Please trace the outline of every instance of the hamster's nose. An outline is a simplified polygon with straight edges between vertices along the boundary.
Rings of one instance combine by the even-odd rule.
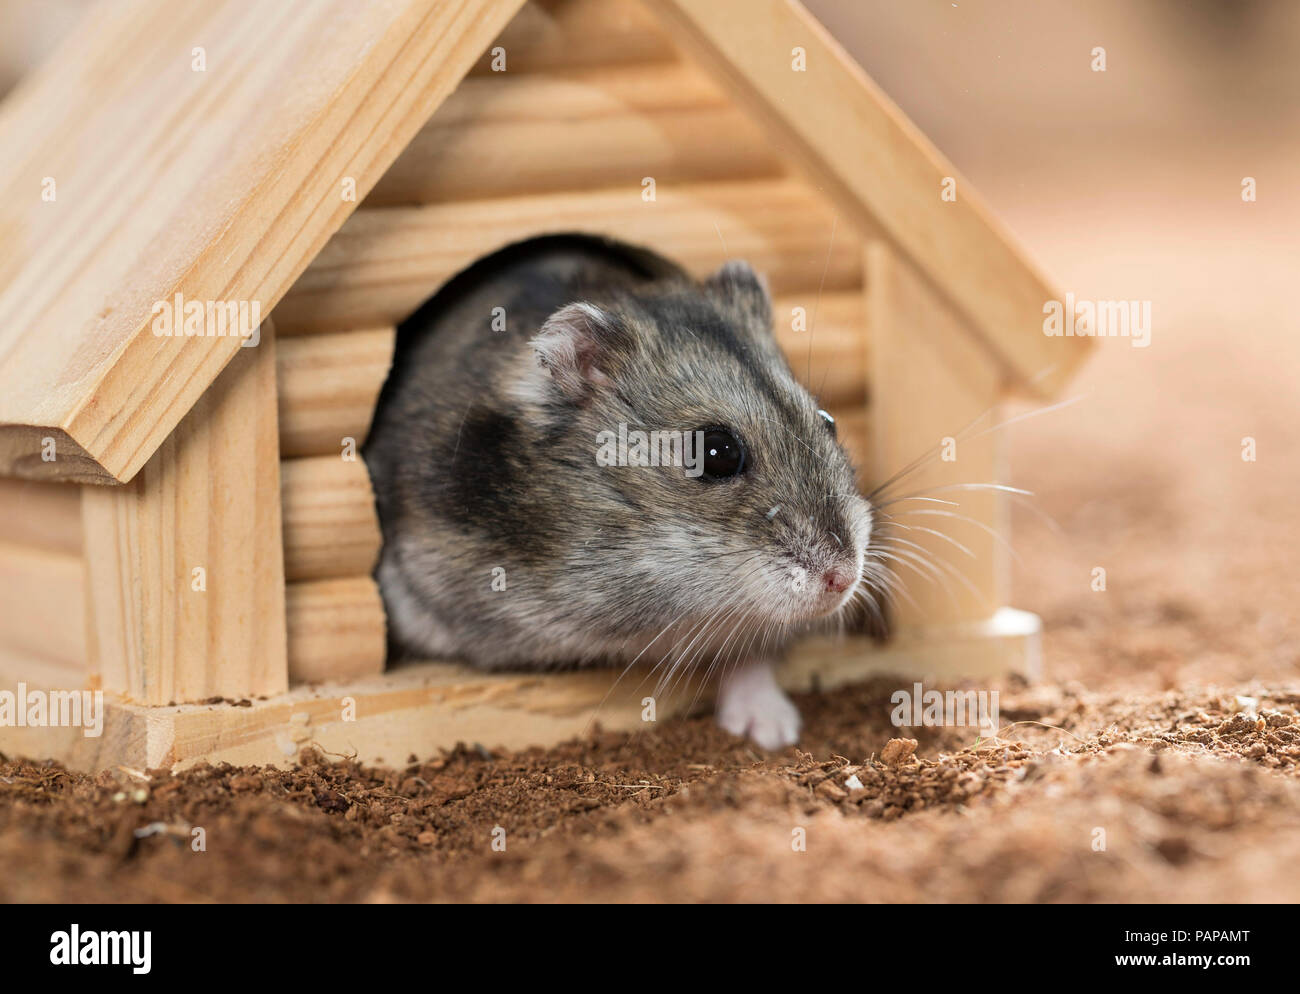
[[[827,592],[842,593],[854,583],[856,578],[849,570],[842,566],[835,566],[827,569],[824,574],[824,585]]]

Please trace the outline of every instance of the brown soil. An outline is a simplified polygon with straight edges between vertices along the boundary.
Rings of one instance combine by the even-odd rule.
[[[811,733],[804,751],[763,759],[698,718],[638,737],[600,733],[558,748],[496,756],[472,747],[394,771],[308,756],[294,771],[206,766],[175,776],[121,770],[85,777],[48,764],[0,764],[0,898],[6,901],[849,900],[1039,901],[1300,899],[1300,879],[1275,871],[1300,859],[1300,694],[1258,692],[1253,702],[1211,691],[1116,698],[1055,686],[1015,689],[1003,698],[1006,743],[977,743],[955,729],[916,728],[917,752],[888,745],[891,681],[882,680],[827,698],[804,698]],[[207,851],[193,852],[194,828],[202,828]],[[505,852],[492,849],[497,826],[504,829]]]

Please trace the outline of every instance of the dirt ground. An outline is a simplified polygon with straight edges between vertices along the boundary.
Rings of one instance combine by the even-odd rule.
[[[889,764],[879,759],[893,730],[885,718],[894,681],[881,681],[825,699],[804,699],[811,733],[802,750],[764,760],[699,719],[638,737],[597,733],[558,748],[495,756],[473,748],[398,769],[372,769],[311,759],[293,771],[203,767],[180,776],[76,775],[45,764],[0,763],[0,900],[57,901],[910,901],[1288,901],[1300,899],[1294,868],[1300,858],[1300,694],[1263,694],[1250,703],[1228,693],[1107,695],[1054,685],[1020,690],[1004,698],[1003,719],[1051,724],[1020,726],[1021,742],[975,748],[950,730],[917,729],[917,754]],[[504,852],[491,847],[496,827],[504,829]],[[201,828],[206,851],[194,852],[195,827]]]
[[[385,771],[311,760],[296,770],[198,769],[177,778],[120,771],[87,778],[42,763],[0,762],[0,900],[135,901],[1295,901],[1300,899],[1300,534],[1294,503],[1300,490],[1300,336],[1291,294],[1300,264],[1300,156],[1294,127],[1298,89],[1263,76],[1285,70],[1238,46],[1206,46],[1152,24],[1129,24],[1125,5],[1097,3],[1098,23],[1042,35],[1042,44],[971,46],[962,31],[928,32],[929,49],[908,44],[903,25],[861,58],[962,168],[1065,288],[1089,298],[1152,300],[1154,329],[1149,349],[1107,340],[1068,393],[1080,402],[1011,427],[1012,483],[1034,490],[1037,513],[1015,513],[1015,604],[1044,617],[1046,682],[1001,684],[1002,738],[978,743],[969,729],[896,729],[889,722],[894,679],[799,701],[807,731],[799,749],[764,757],[696,717],[633,736],[600,733],[553,749],[497,754],[489,741]],[[1112,76],[1051,84],[1074,64],[1051,44],[1111,44]],[[999,89],[998,70],[1029,49],[1042,70],[1034,86]],[[1259,178],[1259,202],[1241,201],[1241,177]],[[894,737],[916,738],[915,754],[898,757]],[[1089,586],[1095,566],[1108,571],[1104,593]],[[1242,461],[1243,438],[1256,440],[1257,460]],[[191,851],[194,828],[202,828],[207,851]],[[1025,31],[1044,7],[1024,7]],[[1276,46],[1278,31],[1262,31],[1259,44]]]

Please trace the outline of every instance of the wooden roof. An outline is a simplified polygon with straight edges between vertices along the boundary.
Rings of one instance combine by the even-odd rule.
[[[171,338],[152,333],[153,304],[181,293],[189,300],[259,300],[264,316],[356,206],[341,193],[343,177],[353,177],[359,201],[522,4],[522,0],[315,0],[308,2],[113,0],[95,6],[55,56],[0,108],[0,347],[0,470],[17,475],[128,481],[236,353],[237,337]],[[55,437],[57,459],[43,462],[39,439]],[[41,200],[44,178],[54,179],[56,200]],[[192,69],[195,47],[203,47],[204,71]]]
[[[523,0],[321,0],[268,4],[252,0],[192,4],[163,0],[116,0],[97,5],[53,58],[0,107],[0,339],[0,474],[106,482],[130,480],[237,351],[237,337],[158,337],[151,329],[155,301],[258,301],[265,316],[520,7]],[[1087,340],[1046,338],[1041,332],[1042,304],[1058,296],[961,183],[957,203],[940,202],[939,183],[956,172],[794,0],[646,0],[683,44],[714,72],[859,228],[890,240],[949,298],[1019,383],[1045,395],[1070,372]],[[807,50],[807,72],[790,71],[791,48]],[[42,438],[55,438],[56,460],[42,460]],[[355,201],[340,194],[345,177],[355,180]]]

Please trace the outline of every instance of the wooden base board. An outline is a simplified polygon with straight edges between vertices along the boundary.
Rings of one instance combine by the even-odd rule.
[[[57,759],[76,769],[180,768],[202,762],[289,766],[302,748],[314,745],[328,755],[400,765],[412,754],[422,758],[461,742],[508,749],[552,744],[583,733],[596,723],[612,731],[644,728],[642,701],[651,685],[635,672],[612,686],[614,671],[602,670],[548,674],[486,674],[448,663],[419,663],[349,684],[304,687],[244,706],[223,703],[156,707],[132,705],[106,695],[103,731],[99,737],[86,737],[80,728],[0,728],[0,753]],[[992,680],[1016,671],[1032,678],[1040,675],[1040,625],[1036,615],[1004,608],[987,621],[900,633],[883,648],[859,637],[812,639],[801,645],[780,672],[782,685],[793,692],[826,691],[874,676],[897,674],[908,680]],[[695,688],[679,688],[669,700],[657,702],[657,721],[684,711],[696,698]],[[712,694],[704,693],[698,699],[707,705]]]

